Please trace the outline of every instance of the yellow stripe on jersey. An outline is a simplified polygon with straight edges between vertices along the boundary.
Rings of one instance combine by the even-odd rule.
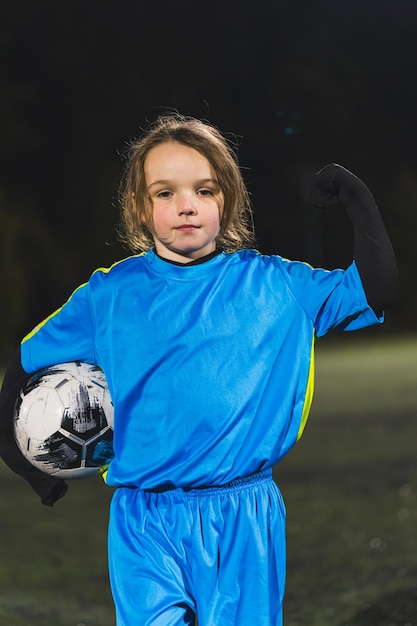
[[[99,471],[104,482],[106,484],[107,473],[109,465],[109,464],[104,465],[106,466],[101,467]]]
[[[72,297],[76,292],[88,283],[84,283],[78,287],[71,295],[67,302],[56,310],[50,315],[41,322],[30,332],[23,338],[21,342],[22,344],[28,340],[36,334],[46,323],[60,312],[66,304],[70,301]]]
[[[83,283],[76,288],[69,298],[66,303],[57,309],[50,315],[41,322],[31,331],[22,339],[21,344],[28,340],[36,334],[46,323],[60,312],[63,308],[71,299],[76,292],[80,289],[84,287],[88,283]],[[101,267],[95,270],[93,273],[94,274],[98,272],[109,273],[112,268],[123,262],[128,259],[122,259],[112,264],[110,267],[106,268]],[[136,255],[132,255],[139,257],[143,255],[143,252]]]
[[[297,441],[300,439],[302,435],[307,421],[311,406],[314,392],[314,353],[315,335],[313,335],[311,351],[310,360],[310,364],[307,385],[301,420],[301,421],[296,440]]]

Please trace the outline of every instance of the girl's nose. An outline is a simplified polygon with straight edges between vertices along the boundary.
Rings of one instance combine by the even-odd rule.
[[[196,213],[196,209],[191,198],[187,195],[182,197],[181,197],[178,202],[178,211],[179,215],[189,215],[194,214]]]

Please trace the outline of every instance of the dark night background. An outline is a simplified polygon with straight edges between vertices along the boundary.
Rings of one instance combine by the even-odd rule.
[[[238,155],[253,202],[259,250],[330,267],[347,265],[352,257],[351,226],[339,208],[323,214],[306,205],[302,199],[310,176],[328,162],[338,162],[359,175],[373,191],[396,250],[400,271],[401,295],[383,332],[413,329],[417,312],[417,294],[415,285],[417,216],[417,79],[417,6],[414,0],[225,0],[212,2],[152,0],[93,0],[53,2],[49,0],[3,0],[0,16],[0,285],[2,293],[0,359],[6,359],[26,331],[64,302],[75,287],[97,267],[106,266],[128,254],[118,243],[114,230],[118,220],[117,194],[126,144],[160,113],[172,109],[208,120],[239,142]]]

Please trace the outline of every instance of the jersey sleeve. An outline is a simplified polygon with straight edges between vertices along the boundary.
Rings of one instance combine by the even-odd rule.
[[[26,372],[31,373],[49,365],[78,360],[95,363],[95,328],[93,310],[91,303],[89,283],[85,283],[76,289],[64,305],[39,324],[22,340],[21,347],[22,366]]]
[[[49,365],[77,360],[95,363],[94,343],[94,318],[90,301],[88,283],[78,288],[64,305],[41,323],[23,339],[18,353],[11,363],[6,373],[0,394],[0,456],[11,469],[25,479],[40,497],[43,504],[50,506],[67,492],[67,484],[62,479],[45,474],[31,465],[23,456],[15,442],[13,426],[14,405],[21,389],[28,380],[28,375]]]
[[[337,269],[333,270],[315,269],[305,263],[297,262],[287,262],[285,269],[288,283],[293,294],[308,315],[313,321],[317,337],[319,337],[331,330],[353,331],[383,322],[384,318],[383,312],[378,317],[368,303],[358,270],[354,261],[346,270]]]

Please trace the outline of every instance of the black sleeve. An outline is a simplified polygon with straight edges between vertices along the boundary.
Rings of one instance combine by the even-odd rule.
[[[15,441],[13,424],[14,416],[14,406],[21,390],[26,384],[30,377],[23,369],[21,365],[20,348],[9,365],[4,378],[0,394],[0,456],[10,469],[25,479],[39,496],[44,505],[53,506],[54,502],[63,496],[67,490],[67,484],[61,479],[49,475],[32,466],[20,451]]]
[[[395,255],[381,216],[374,199],[369,189],[358,177],[339,165],[330,164],[314,175],[311,181],[306,199],[316,206],[324,207],[338,202],[342,203],[352,222],[354,230],[354,257],[369,304],[377,314],[394,304],[398,296],[398,279]]]

